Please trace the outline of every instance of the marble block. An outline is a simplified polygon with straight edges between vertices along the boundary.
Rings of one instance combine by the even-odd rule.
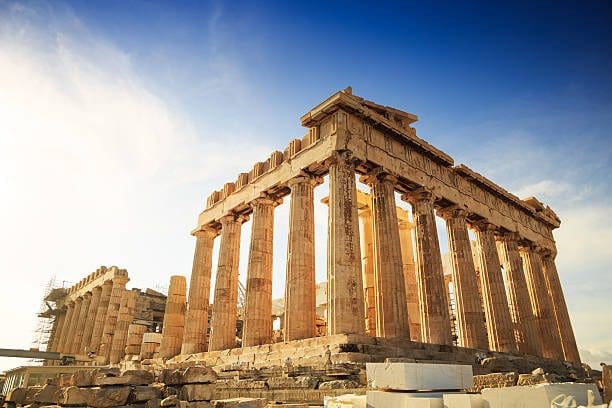
[[[424,394],[419,393],[399,392],[375,391],[367,391],[367,408],[444,408],[443,400],[442,396],[427,396]]]
[[[324,397],[324,408],[366,408],[366,395],[347,394],[332,397],[328,396]]]
[[[492,408],[515,408],[531,406],[536,407],[550,407],[552,402],[558,395],[562,394],[574,397],[578,405],[582,405],[586,406],[588,403],[588,390],[592,391],[594,395],[594,404],[601,404],[602,400],[598,390],[595,384],[575,383],[556,383],[554,384],[539,384],[531,386],[519,386],[500,388],[486,388],[482,390],[481,395],[487,407]]]
[[[411,391],[418,390],[459,390],[469,388],[473,386],[473,380],[472,367],[468,365],[444,364],[406,363],[368,363],[366,366],[366,371],[369,388]]]
[[[444,404],[444,408],[484,408],[484,402],[481,395],[477,394],[444,394],[443,397]]]

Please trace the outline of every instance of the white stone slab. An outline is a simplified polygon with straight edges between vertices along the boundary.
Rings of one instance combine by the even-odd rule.
[[[554,384],[540,384],[532,386],[519,386],[500,388],[487,388],[482,390],[481,394],[487,408],[512,408],[535,407],[550,407],[553,400],[560,394],[569,395],[574,397],[578,405],[587,405],[588,401],[587,398],[588,390],[592,390],[595,397],[594,404],[601,404],[601,397],[595,384],[571,383],[558,383]]]
[[[471,365],[439,364],[413,363],[366,363],[366,371],[369,388],[412,391],[419,390],[459,390],[469,388],[473,386],[473,375]]]
[[[333,397],[327,396],[324,397],[324,408],[366,408],[366,395],[345,394],[343,395]]]
[[[367,408],[444,408],[442,395],[436,396],[427,395],[428,393],[415,393],[403,392],[381,391],[367,391]]]
[[[444,394],[443,397],[444,404],[444,408],[484,408],[484,402],[481,395],[477,394]]]

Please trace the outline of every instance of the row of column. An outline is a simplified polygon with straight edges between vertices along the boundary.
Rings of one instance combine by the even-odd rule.
[[[374,258],[369,260],[374,274],[362,273],[362,265],[354,163],[349,151],[340,151],[329,160],[328,278],[327,329],[330,335],[342,333],[364,333],[375,328],[376,336],[407,338],[438,344],[452,344],[449,313],[435,218],[434,195],[424,187],[401,197],[412,205],[415,230],[415,273],[407,273],[403,255],[402,240],[408,239],[397,217],[395,198],[396,178],[378,168],[363,179],[371,186],[372,198],[371,228]],[[516,234],[500,232],[486,220],[470,224],[476,233],[480,279],[476,273],[468,231],[467,210],[454,206],[437,212],[446,220],[455,289],[460,344],[465,347],[511,352],[516,351],[578,362],[574,338],[553,258],[549,255],[543,259],[535,247],[519,247],[519,238]],[[182,348],[183,354],[234,348],[237,310],[238,261],[241,225],[247,217],[230,214],[221,219],[221,238],[209,343],[206,347],[206,327],[208,313],[213,241],[219,231],[206,228],[196,233],[197,238]],[[315,337],[314,207],[314,187],[321,179],[303,174],[287,183],[291,193],[286,285],[284,335],[286,340]],[[265,196],[252,201],[253,215],[243,333],[243,347],[271,343],[273,215],[278,200]],[[367,304],[375,307],[375,324],[364,317],[373,315],[364,305],[364,278],[373,280],[374,290]]]
[[[49,351],[75,355],[84,355],[90,352],[103,357],[104,363],[116,363],[123,357],[128,327],[131,322],[132,324],[137,293],[133,291],[126,291],[125,287],[128,280],[127,276],[116,276],[111,280],[107,281],[67,304],[56,317],[49,345]]]

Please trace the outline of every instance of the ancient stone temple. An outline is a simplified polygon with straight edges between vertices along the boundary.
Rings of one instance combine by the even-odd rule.
[[[118,363],[126,354],[140,354],[140,343],[135,344],[135,338],[142,342],[142,337],[145,332],[155,332],[161,329],[166,301],[166,296],[150,289],[143,291],[125,288],[129,280],[127,270],[114,266],[99,268],[69,288],[54,288],[45,299],[49,308],[44,317],[53,319],[47,350],[68,355],[91,355],[91,363],[99,365]]]
[[[328,177],[327,336],[344,334],[374,337],[388,341],[452,346],[452,326],[456,325],[455,344],[464,348],[579,362],[579,356],[555,262],[557,251],[552,231],[561,224],[553,210],[534,198],[522,200],[418,137],[413,126],[418,116],[356,97],[349,87],[320,103],[301,118],[301,124],[309,130],[303,138],[291,140],[285,150],[275,152],[210,195],[193,231],[196,243],[182,346],[183,354],[236,348],[236,311],[241,228],[245,220],[252,219],[242,348],[250,348],[272,343],[272,249],[275,208],[282,200],[289,200],[289,225],[283,331],[285,343],[316,337],[314,206],[314,189]],[[455,309],[449,309],[441,252],[448,250]],[[446,222],[448,249],[439,247],[436,215]],[[211,282],[213,242],[220,239],[216,282]],[[398,209],[398,199],[410,205],[411,215]],[[78,314],[86,298],[69,309],[70,316]],[[366,194],[355,189],[358,179],[370,188]],[[83,347],[79,339],[63,347]],[[213,305],[208,305],[211,284],[214,291]],[[212,310],[209,336],[207,332],[209,306]]]

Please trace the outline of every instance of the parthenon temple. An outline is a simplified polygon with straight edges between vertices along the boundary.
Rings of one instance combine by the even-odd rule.
[[[196,354],[202,358],[218,358],[222,350],[237,349],[232,355],[255,356],[268,351],[260,347],[276,343],[289,344],[277,354],[278,361],[291,356],[292,345],[307,340],[323,354],[336,335],[349,335],[358,345],[375,338],[380,346],[402,346],[409,357],[416,346],[430,344],[463,350],[503,353],[579,363],[579,356],[555,261],[557,251],[552,231],[561,224],[553,210],[533,197],[522,200],[421,139],[412,126],[417,116],[356,97],[349,88],[334,94],[300,118],[308,130],[303,138],[291,140],[288,145],[210,195],[193,231],[196,241],[191,278],[172,275],[167,297],[153,290],[126,289],[128,271],[115,267],[102,267],[70,288],[53,290],[46,299],[57,306],[44,313],[54,318],[47,351],[92,357],[92,365],[116,364],[129,357],[179,359]],[[287,199],[289,210],[284,299],[272,298],[275,207]],[[316,282],[315,247],[323,238],[315,239],[315,189],[327,179],[329,195],[322,200],[327,207],[327,282]],[[239,282],[239,262],[242,224],[251,219],[251,231],[245,288]],[[448,248],[441,248],[436,217],[445,222]],[[216,281],[211,283],[215,239],[219,239]],[[273,319],[281,317],[280,329],[273,330]],[[365,352],[357,358],[372,359]]]
[[[238,347],[236,336],[239,255],[242,223],[252,221],[241,345],[243,349],[272,343],[272,267],[275,206],[289,199],[289,227],[283,321],[283,342],[299,341],[316,337],[315,244],[314,189],[328,176],[327,295],[326,336],[345,334],[417,343],[443,345],[577,362],[579,355],[555,261],[557,253],[553,232],[561,223],[554,211],[533,197],[522,200],[433,146],[415,134],[415,115],[354,96],[349,88],[334,94],[301,117],[301,124],[308,129],[303,138],[291,140],[284,151],[276,151],[210,195],[193,231],[196,241],[180,354],[209,353]],[[454,306],[451,310],[435,216],[445,220]],[[216,281],[211,283],[214,239],[220,239]],[[410,215],[399,206],[395,195],[411,207]],[[369,186],[370,192],[357,191],[357,179]],[[210,306],[211,284],[215,295]]]

